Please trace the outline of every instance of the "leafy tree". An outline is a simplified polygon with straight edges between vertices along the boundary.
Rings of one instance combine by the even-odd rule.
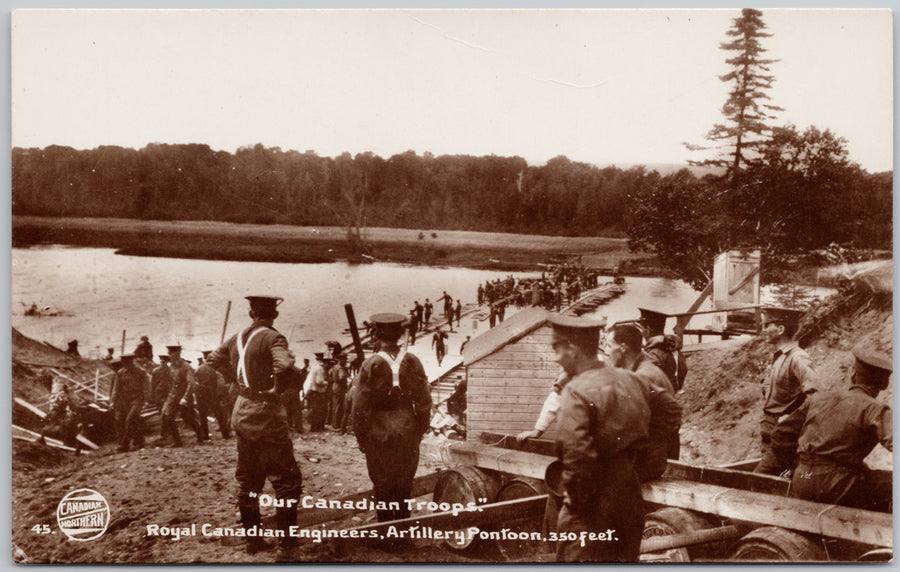
[[[746,166],[754,164],[758,158],[758,153],[754,153],[767,139],[771,129],[766,122],[775,118],[773,113],[784,109],[764,102],[770,99],[766,92],[772,85],[775,76],[769,74],[769,65],[778,61],[761,57],[767,50],[762,47],[760,40],[773,35],[765,32],[766,28],[761,11],[747,8],[742,10],[742,16],[734,19],[732,27],[725,33],[734,40],[721,43],[720,48],[729,52],[736,52],[735,56],[725,61],[733,69],[718,78],[722,81],[732,83],[728,98],[721,110],[727,122],[714,125],[706,136],[720,152],[719,157],[702,161],[691,161],[696,165],[706,165],[724,168],[727,174],[733,176]],[[687,147],[694,150],[705,150],[710,148],[685,143]]]

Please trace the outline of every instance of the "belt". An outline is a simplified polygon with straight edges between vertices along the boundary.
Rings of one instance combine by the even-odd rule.
[[[258,391],[253,391],[242,387],[239,391],[240,396],[253,401],[277,401],[280,396],[272,391],[266,391],[262,392]]]
[[[861,463],[842,462],[831,457],[821,456],[813,454],[800,452],[798,456],[798,462],[810,466],[829,466],[841,468],[856,472],[863,472],[866,468],[865,464]]]

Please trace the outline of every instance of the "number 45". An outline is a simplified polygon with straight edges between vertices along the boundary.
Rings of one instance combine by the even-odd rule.
[[[51,534],[50,524],[37,524],[39,525],[34,525],[31,529],[32,532],[39,534]]]

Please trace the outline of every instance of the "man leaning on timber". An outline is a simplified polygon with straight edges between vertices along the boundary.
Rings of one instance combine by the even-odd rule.
[[[549,319],[553,330],[552,345],[557,361],[571,379],[562,390],[558,418],[557,450],[562,466],[563,504],[559,515],[557,528],[560,535],[574,533],[576,540],[561,540],[557,546],[557,560],[568,562],[599,561],[638,561],[644,522],[644,513],[639,479],[634,466],[636,452],[647,441],[650,419],[650,411],[641,380],[634,373],[606,365],[596,357],[602,323],[582,318],[554,316]],[[608,531],[614,531],[610,540],[581,540],[581,535]]]
[[[798,344],[794,339],[804,312],[792,309],[768,307],[762,309],[762,334],[765,340],[776,349],[773,355],[773,360],[762,388],[764,397],[763,416],[761,423],[761,459],[753,472],[775,475],[781,474],[792,468],[781,462],[771,447],[771,436],[780,420],[800,407],[809,395],[821,388],[816,374],[812,368],[810,357]]]
[[[233,336],[208,356],[207,363],[227,377],[235,378],[240,389],[232,414],[231,424],[236,437],[237,451],[237,466],[235,474],[239,486],[238,501],[242,525],[246,529],[262,530],[259,497],[268,476],[276,495],[276,521],[278,530],[282,533],[277,561],[293,560],[298,538],[290,536],[290,527],[296,525],[297,507],[302,490],[302,475],[295,459],[285,411],[280,399],[281,381],[294,364],[294,358],[283,335],[273,328],[273,324],[278,315],[276,307],[283,299],[269,296],[248,296],[252,325]],[[266,547],[260,537],[247,536],[247,551],[252,554]]]
[[[810,396],[798,409],[779,424],[772,438],[773,447],[786,464],[792,465],[799,455],[792,477],[790,496],[827,504],[836,504],[869,510],[890,511],[892,504],[892,481],[890,471],[874,472],[863,461],[879,442],[892,452],[892,411],[890,406],[875,399],[879,393],[887,388],[892,371],[891,357],[861,345],[853,347],[854,363],[849,390],[822,391]]]
[[[353,402],[353,427],[360,450],[366,455],[367,468],[373,484],[376,503],[385,503],[377,513],[378,522],[407,518],[410,514],[406,501],[410,496],[419,458],[419,444],[429,425],[432,405],[430,390],[422,364],[417,357],[400,349],[398,341],[402,334],[404,317],[400,314],[383,313],[374,315],[369,319],[375,326],[375,333],[381,343],[379,352],[364,361],[355,382],[356,392]]]

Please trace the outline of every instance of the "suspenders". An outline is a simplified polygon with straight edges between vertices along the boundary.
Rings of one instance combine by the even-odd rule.
[[[250,388],[246,373],[247,369],[245,361],[245,355],[246,349],[252,339],[265,328],[260,327],[253,331],[247,339],[246,343],[242,343],[241,338],[243,337],[243,333],[237,337],[236,342],[239,358],[237,368],[237,376],[238,380],[243,382],[243,384],[248,390]]]
[[[398,354],[396,358],[392,358],[387,352],[381,351],[376,354],[386,361],[390,366],[392,373],[392,388],[400,388],[399,377],[399,371],[400,365],[407,352],[405,350],[401,350]]]

